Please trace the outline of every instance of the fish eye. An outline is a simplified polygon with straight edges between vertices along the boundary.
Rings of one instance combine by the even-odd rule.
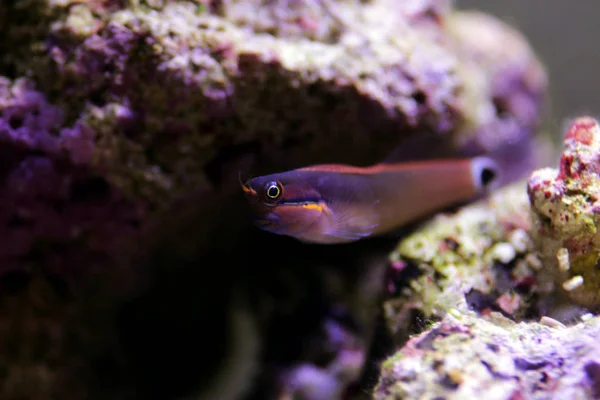
[[[271,200],[275,200],[279,198],[282,192],[282,188],[280,184],[277,182],[271,182],[266,185],[266,190],[265,192],[267,197]]]

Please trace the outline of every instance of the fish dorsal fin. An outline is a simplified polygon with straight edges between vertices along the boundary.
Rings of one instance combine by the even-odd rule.
[[[455,158],[469,158],[485,153],[474,143],[469,143],[465,146],[458,146],[456,138],[449,134],[443,134],[426,131],[420,131],[401,141],[399,145],[381,162],[385,164],[414,161],[437,160]]]

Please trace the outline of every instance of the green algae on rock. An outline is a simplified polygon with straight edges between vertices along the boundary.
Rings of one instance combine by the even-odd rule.
[[[600,242],[598,231],[600,224],[600,128],[597,121],[589,117],[581,117],[573,121],[564,140],[564,150],[560,160],[560,169],[545,168],[534,172],[528,181],[528,190],[534,222],[534,236],[536,244],[543,256],[544,268],[557,285],[571,300],[588,307],[600,306],[600,270],[597,265],[600,254]]]
[[[496,313],[492,313],[487,317],[479,317],[472,313],[462,313],[455,310],[428,330],[410,339],[406,345],[382,364],[382,373],[373,396],[375,400],[442,398],[450,400],[484,398],[499,400],[559,398],[590,399],[600,395],[600,351],[597,345],[600,335],[600,318],[595,317],[567,328],[546,319],[537,323],[516,323]]]
[[[451,308],[466,312],[474,308],[480,311],[501,310],[507,314],[517,316],[524,314],[528,307],[527,294],[545,288],[537,287],[535,273],[540,266],[529,233],[528,204],[523,181],[492,194],[489,198],[464,208],[453,215],[441,214],[418,230],[401,241],[390,257],[390,276],[388,284],[389,297],[384,306],[389,329],[396,335],[401,343],[414,315],[426,320],[443,318]]]

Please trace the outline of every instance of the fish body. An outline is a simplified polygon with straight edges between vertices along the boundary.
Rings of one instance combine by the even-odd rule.
[[[319,165],[253,178],[242,184],[242,188],[251,206],[254,223],[260,228],[278,234],[291,236],[306,242],[329,244],[352,242],[367,237],[388,233],[441,209],[469,199],[487,190],[496,181],[497,167],[491,159],[484,157],[378,164],[370,167],[358,167],[334,164]]]

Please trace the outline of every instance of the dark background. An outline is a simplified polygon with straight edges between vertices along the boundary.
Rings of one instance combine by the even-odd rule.
[[[520,30],[527,38],[548,70],[550,85],[550,102],[547,114],[548,122],[547,127],[553,136],[563,135],[562,130],[566,119],[585,114],[600,118],[600,19],[600,0],[578,0],[574,1],[558,0],[457,0],[457,8],[482,10],[492,14]]]

